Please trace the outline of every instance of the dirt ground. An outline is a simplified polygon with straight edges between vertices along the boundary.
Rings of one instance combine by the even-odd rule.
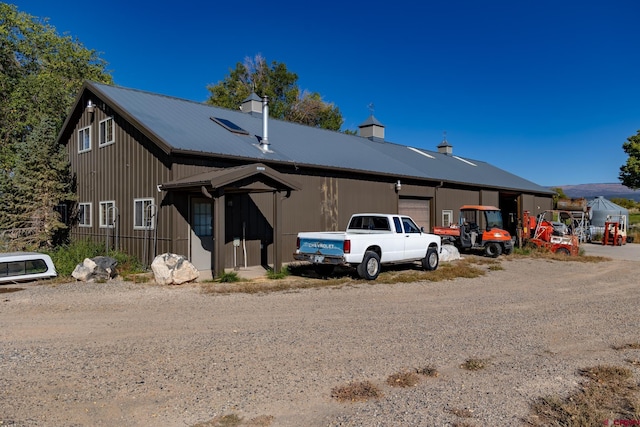
[[[522,425],[529,414],[529,403],[541,396],[566,394],[576,389],[580,379],[577,369],[604,364],[626,366],[639,375],[639,367],[628,360],[640,360],[640,350],[614,350],[613,346],[639,342],[640,262],[621,259],[592,263],[502,258],[500,270],[488,270],[484,277],[433,283],[375,284],[264,294],[205,295],[201,284],[163,286],[113,281],[101,284],[28,284],[0,286],[0,426],[195,426],[232,413],[243,420],[242,425],[283,426],[347,426]],[[382,390],[382,397],[364,402],[339,402],[330,396],[335,387],[366,379]],[[412,388],[391,387],[386,381],[391,374],[428,367],[436,367],[438,377],[424,377]],[[469,358],[483,359],[489,366],[476,372],[460,368]]]

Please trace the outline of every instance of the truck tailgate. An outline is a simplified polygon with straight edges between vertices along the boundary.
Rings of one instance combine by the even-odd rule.
[[[343,256],[343,243],[345,239],[346,233],[342,232],[309,232],[307,233],[298,233],[299,243],[299,253],[314,254],[329,256]]]

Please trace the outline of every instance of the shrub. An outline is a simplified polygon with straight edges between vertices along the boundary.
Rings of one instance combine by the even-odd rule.
[[[219,277],[219,282],[226,283],[237,282],[241,280],[237,273],[234,271],[230,271],[232,272],[223,272]]]
[[[105,255],[105,246],[89,240],[81,240],[57,247],[52,250],[45,252],[50,255],[60,277],[70,277],[73,271],[78,264],[82,263],[85,258],[92,258]],[[117,251],[109,251],[109,256],[117,260],[117,270],[120,275],[126,275],[139,273],[144,271],[143,267],[138,259],[125,253]]]
[[[280,272],[276,273],[272,268],[267,269],[266,277],[272,280],[278,280],[283,279],[286,277],[290,275],[290,274],[289,270],[287,266],[283,266],[280,271]]]

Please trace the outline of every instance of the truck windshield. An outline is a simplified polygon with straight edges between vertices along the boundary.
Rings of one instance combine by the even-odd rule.
[[[487,224],[487,230],[489,230],[493,228],[503,229],[503,225],[502,216],[500,211],[485,211],[486,218]]]

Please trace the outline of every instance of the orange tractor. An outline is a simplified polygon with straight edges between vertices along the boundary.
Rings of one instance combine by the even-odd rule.
[[[507,255],[513,251],[513,242],[510,233],[504,230],[501,211],[497,207],[480,205],[465,205],[460,208],[459,223],[446,227],[433,227],[433,234],[441,236],[443,244],[448,243],[454,244],[460,251],[482,251],[487,256],[495,258],[503,253]]]
[[[574,232],[576,223],[574,217],[571,212],[547,210],[542,212],[536,217],[525,211],[523,217],[523,239],[524,243],[534,245],[540,248],[544,248],[554,253],[576,256],[579,252],[579,239]]]

